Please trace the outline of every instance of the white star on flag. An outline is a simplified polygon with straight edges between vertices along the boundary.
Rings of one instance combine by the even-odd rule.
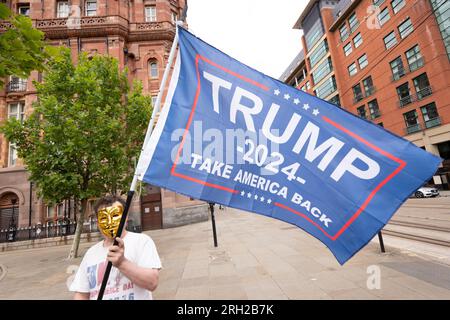
[[[260,196],[260,201],[263,202],[264,202],[265,198],[262,196],[261,198]]]
[[[298,105],[300,101],[298,98],[295,98],[294,100],[294,104]]]
[[[303,107],[304,110],[308,110],[310,108],[309,104],[304,104]]]
[[[245,195],[245,191],[242,191],[241,194],[241,196],[244,196]]]
[[[313,115],[316,116],[320,113],[318,109],[314,109],[313,111]]]
[[[284,94],[284,99],[289,100],[290,99],[290,95],[288,94]]]
[[[258,196],[256,195],[254,196],[255,200],[258,200]]]
[[[273,201],[270,199],[268,199],[267,202],[269,204]]]
[[[275,91],[274,89],[274,94],[278,96],[280,94],[280,90],[276,89]]]
[[[247,197],[250,198],[251,198],[251,193],[247,193]]]

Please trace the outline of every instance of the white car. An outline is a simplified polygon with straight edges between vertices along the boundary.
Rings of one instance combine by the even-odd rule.
[[[433,197],[439,196],[439,192],[438,189],[434,188],[426,187],[422,187],[415,191],[414,195],[416,198]]]

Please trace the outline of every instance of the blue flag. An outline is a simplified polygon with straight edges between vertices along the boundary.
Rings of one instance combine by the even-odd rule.
[[[330,249],[341,265],[363,247],[379,232],[409,195],[431,178],[436,171],[441,159],[376,125],[323,100],[296,89],[254,70],[207,44],[179,26],[179,52],[168,90],[165,104],[155,128],[140,157],[137,173],[140,180],[194,198],[264,215],[296,225],[321,241]]]

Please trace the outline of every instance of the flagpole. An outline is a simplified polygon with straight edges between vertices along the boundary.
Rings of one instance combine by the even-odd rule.
[[[141,152],[144,150],[152,133],[155,121],[155,117],[160,110],[161,102],[168,77],[173,64],[178,43],[178,26],[182,25],[183,21],[176,21],[176,30],[175,35],[170,52],[168,60],[163,76],[153,111],[150,119]],[[126,203],[120,222],[116,237],[120,237],[122,233],[131,202],[138,182],[137,167],[136,167],[131,185],[127,195]],[[112,263],[108,261],[105,271],[100,289],[96,300],[102,300],[104,293],[112,267]],[[113,245],[118,245],[117,239],[114,239]]]

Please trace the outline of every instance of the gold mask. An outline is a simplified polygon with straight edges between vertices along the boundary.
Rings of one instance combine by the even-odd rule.
[[[103,208],[99,210],[97,215],[98,219],[98,226],[103,235],[110,238],[114,238],[117,234],[118,229],[123,212],[123,205],[119,203],[112,206]]]

